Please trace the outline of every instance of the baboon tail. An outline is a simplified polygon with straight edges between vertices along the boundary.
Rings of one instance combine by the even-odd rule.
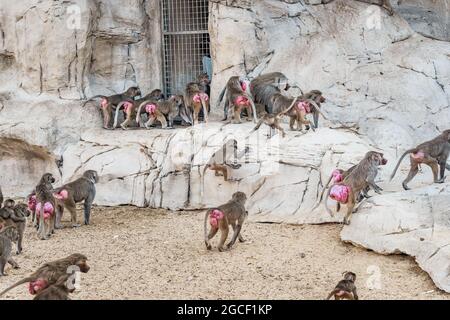
[[[319,206],[323,199],[324,194],[328,187],[330,183],[333,178],[333,175],[331,175],[327,182],[324,186],[320,196],[318,200],[317,201],[316,205],[313,207],[311,211],[313,211]]]
[[[136,118],[136,122],[140,127],[141,112],[143,107],[148,104],[152,102],[151,100],[147,100],[143,102],[139,105],[137,112]]]
[[[0,186],[0,208],[2,207],[3,201],[4,199],[1,188]]]
[[[401,157],[398,162],[392,174],[391,173],[390,181],[392,181],[402,161],[407,154],[413,153],[419,151],[415,148],[405,151],[405,152]]]
[[[208,230],[207,226],[209,214],[209,210],[207,210],[205,214],[204,223],[204,238],[207,243],[208,240]]]
[[[328,206],[328,199],[330,195],[331,191],[331,190],[334,185],[332,186],[328,189],[327,196],[325,198],[325,207],[328,214],[330,214],[330,216],[334,217],[334,214]]]
[[[216,104],[217,107],[219,107],[225,95],[227,87],[226,89],[226,85],[221,92],[219,96],[218,100]]]
[[[35,279],[31,277],[27,277],[27,278],[21,280],[17,282],[0,293],[0,296],[4,295],[7,292],[13,289],[18,286],[31,281],[35,280]]]
[[[202,96],[201,101],[202,106],[203,110],[205,124],[206,123],[208,122],[208,117],[209,111],[207,107],[207,102]]]
[[[106,96],[102,95],[99,95],[95,96],[89,99],[82,104],[82,107],[85,107],[86,104],[96,99],[101,98],[107,98]]]
[[[128,102],[126,101],[122,101],[122,103],[121,101],[117,107],[116,106],[116,111],[114,121],[113,128],[114,130],[117,126],[118,122],[118,116],[122,107]]]

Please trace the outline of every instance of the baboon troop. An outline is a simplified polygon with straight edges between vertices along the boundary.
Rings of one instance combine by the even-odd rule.
[[[182,83],[182,92],[168,93],[164,90],[154,89],[143,96],[139,86],[123,87],[124,92],[112,95],[96,95],[82,103],[82,107],[96,100],[103,118],[102,128],[109,130],[119,129],[121,135],[133,135],[132,130],[126,133],[121,130],[140,129],[143,135],[157,127],[166,130],[167,136],[181,122],[181,126],[192,126],[191,132],[207,127],[214,115],[212,108],[218,109],[223,116],[221,127],[245,128],[246,138],[255,136],[263,128],[270,130],[267,136],[271,139],[278,134],[286,141],[292,136],[317,137],[322,129],[332,123],[334,119],[328,119],[324,104],[332,100],[330,87],[319,90],[312,85],[304,92],[282,72],[269,72],[252,76],[262,70],[257,69],[245,74],[235,74],[221,84],[217,104],[211,104],[211,79],[207,73],[201,73],[195,78]],[[0,186],[0,279],[12,274],[20,266],[13,257],[26,258],[33,247],[26,241],[30,233],[40,245],[54,244],[58,237],[65,232],[80,232],[94,228],[96,224],[95,200],[97,192],[102,196],[102,169],[95,170],[77,171],[77,178],[55,186],[57,180],[52,173],[39,172],[40,180],[33,182],[25,201],[5,197]],[[234,254],[253,252],[251,241],[246,242],[242,234],[245,222],[247,238],[252,230],[251,222],[247,222],[249,211],[253,212],[256,190],[252,195],[247,180],[232,177],[248,167],[246,161],[239,161],[250,152],[250,143],[231,137],[217,143],[203,138],[203,145],[209,147],[211,152],[185,176],[191,180],[191,174],[196,174],[200,180],[195,190],[200,189],[200,203],[204,209],[196,224],[197,244],[203,255],[232,259]],[[359,162],[347,168],[334,168],[323,184],[321,178],[315,196],[317,201],[311,211],[315,211],[321,203],[329,215],[333,216],[345,206],[342,223],[355,226],[357,215],[351,220],[352,216],[372,193],[380,194],[384,191],[377,180],[381,167],[387,165],[388,161],[382,151],[366,151]],[[0,297],[19,286],[26,287],[35,300],[69,300],[76,289],[76,272],[87,273],[91,270],[86,254],[75,253],[66,257],[42,264],[39,268],[33,267],[34,272],[0,292]],[[421,165],[430,166],[433,176],[433,183],[445,183],[445,171],[450,169],[447,163],[450,153],[450,129],[442,132],[439,136],[404,152],[399,159],[390,177],[392,181],[405,157],[409,155],[410,163],[409,172],[402,184],[403,190],[410,190],[408,185],[419,172]],[[334,279],[329,288],[320,294],[328,300],[359,300],[356,285],[357,274],[347,270],[335,287]],[[214,205],[206,207],[205,198],[205,176],[229,187]],[[377,5],[391,15],[395,13],[389,0],[356,0],[362,2]],[[70,214],[70,224],[64,226],[62,219],[66,209]],[[29,216],[31,229],[24,238]],[[82,222],[76,214],[83,210]],[[334,0],[323,0],[317,4],[329,3]],[[200,231],[203,218],[203,236]],[[266,195],[273,198],[276,192]],[[63,167],[62,159],[57,166]],[[189,183],[187,194],[191,192]]]

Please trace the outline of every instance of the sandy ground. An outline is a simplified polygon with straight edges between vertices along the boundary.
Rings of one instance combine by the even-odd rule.
[[[340,225],[300,226],[249,223],[243,227],[243,235],[248,241],[243,244],[238,243],[232,251],[220,254],[216,249],[208,253],[203,242],[203,212],[172,213],[167,211],[122,207],[118,208],[94,208],[91,226],[60,230],[48,241],[40,241],[32,228],[27,228],[23,254],[15,258],[22,268],[17,270],[7,269],[9,276],[0,278],[0,289],[5,288],[33,271],[45,262],[77,252],[87,254],[91,268],[90,272],[81,276],[81,287],[71,297],[76,300],[85,299],[323,299],[340,279],[342,272],[352,270],[358,275],[357,284],[360,299],[450,299],[450,295],[437,290],[428,275],[420,269],[412,259],[405,256],[381,256],[363,249],[342,243],[339,238]],[[9,299],[31,299],[25,284],[2,297]],[[381,289],[369,289],[367,285],[372,268],[381,272]]]

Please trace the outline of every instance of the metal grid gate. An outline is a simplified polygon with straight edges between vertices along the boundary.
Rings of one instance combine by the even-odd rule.
[[[208,0],[161,0],[163,43],[163,72],[164,90],[167,95],[183,93],[187,83],[195,80],[200,73],[204,72],[203,61],[204,56],[210,57],[210,40],[208,30],[208,23],[209,11]]]

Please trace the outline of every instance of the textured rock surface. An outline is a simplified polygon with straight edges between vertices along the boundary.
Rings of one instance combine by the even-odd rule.
[[[360,211],[353,216],[351,224],[343,229],[341,236],[343,240],[368,248],[383,254],[396,254],[403,253],[414,257],[422,269],[428,272],[438,287],[450,293],[450,242],[449,238],[450,230],[450,217],[449,213],[450,201],[450,184],[444,185],[423,187],[407,193],[403,192],[393,193],[374,197],[361,207]]]
[[[329,100],[323,107],[331,121],[321,121],[321,129],[315,134],[291,133],[278,144],[277,139],[267,141],[264,128],[259,138],[245,139],[252,126],[216,124],[172,131],[102,131],[99,111],[93,105],[81,110],[79,99],[96,94],[118,92],[135,82],[145,92],[161,85],[161,35],[157,1],[104,1],[84,0],[72,1],[81,9],[80,14],[67,2],[26,0],[0,4],[0,136],[17,137],[34,146],[43,146],[52,154],[41,160],[13,154],[0,156],[0,182],[6,195],[23,196],[29,192],[43,171],[51,171],[59,177],[58,183],[73,179],[87,169],[97,169],[101,175],[96,203],[110,205],[130,204],[174,209],[185,208],[196,209],[220,204],[238,189],[248,193],[251,219],[268,222],[317,223],[342,221],[342,213],[330,218],[321,207],[310,213],[316,199],[319,186],[336,166],[346,168],[360,159],[368,149],[381,148],[390,161],[379,177],[386,194],[372,198],[353,219],[352,225],[343,230],[342,239],[384,253],[406,253],[415,257],[440,288],[449,291],[447,239],[450,235],[448,227],[448,185],[427,187],[431,179],[428,169],[411,184],[415,192],[400,192],[399,183],[405,175],[404,169],[391,184],[386,178],[400,152],[447,129],[450,119],[450,45],[448,41],[448,1],[411,0],[395,6],[397,14],[390,18],[385,11],[360,2],[343,0],[327,1],[289,1],[211,0],[210,33],[214,66],[213,95],[217,94],[230,76],[243,73],[257,75],[263,72],[282,71],[297,85],[289,94],[298,94],[300,90],[321,89]],[[204,198],[200,195],[201,169],[208,158],[227,138],[238,137],[241,150],[247,142],[252,150],[242,169],[232,172],[233,181],[227,183],[210,172],[206,173]],[[354,128],[358,133],[336,129],[343,123]],[[55,160],[63,160],[62,168],[57,168]]]

